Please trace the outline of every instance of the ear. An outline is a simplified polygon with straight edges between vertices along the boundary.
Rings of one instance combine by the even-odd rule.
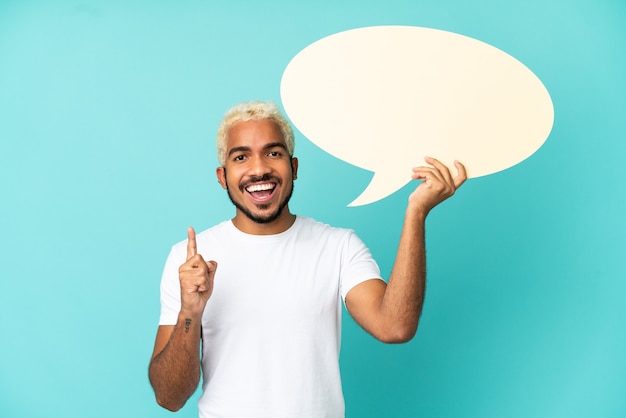
[[[297,179],[298,163],[298,159],[294,157],[291,158],[292,172],[292,179],[295,180]]]
[[[223,189],[227,189],[226,178],[225,168],[223,167],[218,167],[216,170],[216,174],[218,182],[222,187]]]

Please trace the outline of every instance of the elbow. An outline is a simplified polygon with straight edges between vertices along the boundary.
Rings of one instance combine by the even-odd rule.
[[[160,384],[152,379],[150,379],[154,393],[155,399],[157,404],[168,411],[175,412],[183,408],[187,401],[192,394],[188,391],[173,390],[171,386],[166,384],[167,385]]]
[[[407,334],[401,334],[386,336],[382,338],[379,338],[380,341],[386,344],[403,344],[408,342],[412,340],[415,334],[405,333]]]
[[[155,396],[157,404],[167,410],[172,412],[176,412],[183,408],[186,403],[186,399],[177,399],[173,397],[169,396],[165,396],[162,394],[155,392]]]
[[[172,412],[176,412],[180,410],[184,405],[184,403],[179,403],[173,402],[170,400],[159,398],[157,395],[156,400],[157,404],[166,409]]]
[[[406,343],[412,340],[416,334],[417,330],[417,325],[406,325],[402,326],[396,326],[388,329],[375,336],[377,339],[386,344],[401,344]]]

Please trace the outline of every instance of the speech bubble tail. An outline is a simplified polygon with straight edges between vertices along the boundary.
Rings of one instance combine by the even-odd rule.
[[[392,173],[388,173],[385,175],[378,172],[374,174],[372,179],[364,191],[354,200],[347,207],[363,206],[380,200],[390,195],[408,183],[412,179],[408,176],[389,175]]]

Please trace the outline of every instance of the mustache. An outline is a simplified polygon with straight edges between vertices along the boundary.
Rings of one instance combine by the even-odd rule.
[[[277,177],[269,174],[265,174],[261,176],[252,176],[247,179],[239,184],[239,188],[242,190],[252,184],[259,183],[273,182],[281,185],[282,181]]]

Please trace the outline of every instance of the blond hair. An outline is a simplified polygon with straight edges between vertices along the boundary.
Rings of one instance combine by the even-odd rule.
[[[267,119],[271,120],[277,124],[283,136],[289,155],[293,156],[295,146],[293,130],[290,124],[280,111],[275,103],[264,101],[251,101],[241,103],[234,106],[227,111],[219,125],[216,138],[217,154],[218,161],[221,166],[225,165],[228,135],[229,130],[236,122],[245,121]]]

